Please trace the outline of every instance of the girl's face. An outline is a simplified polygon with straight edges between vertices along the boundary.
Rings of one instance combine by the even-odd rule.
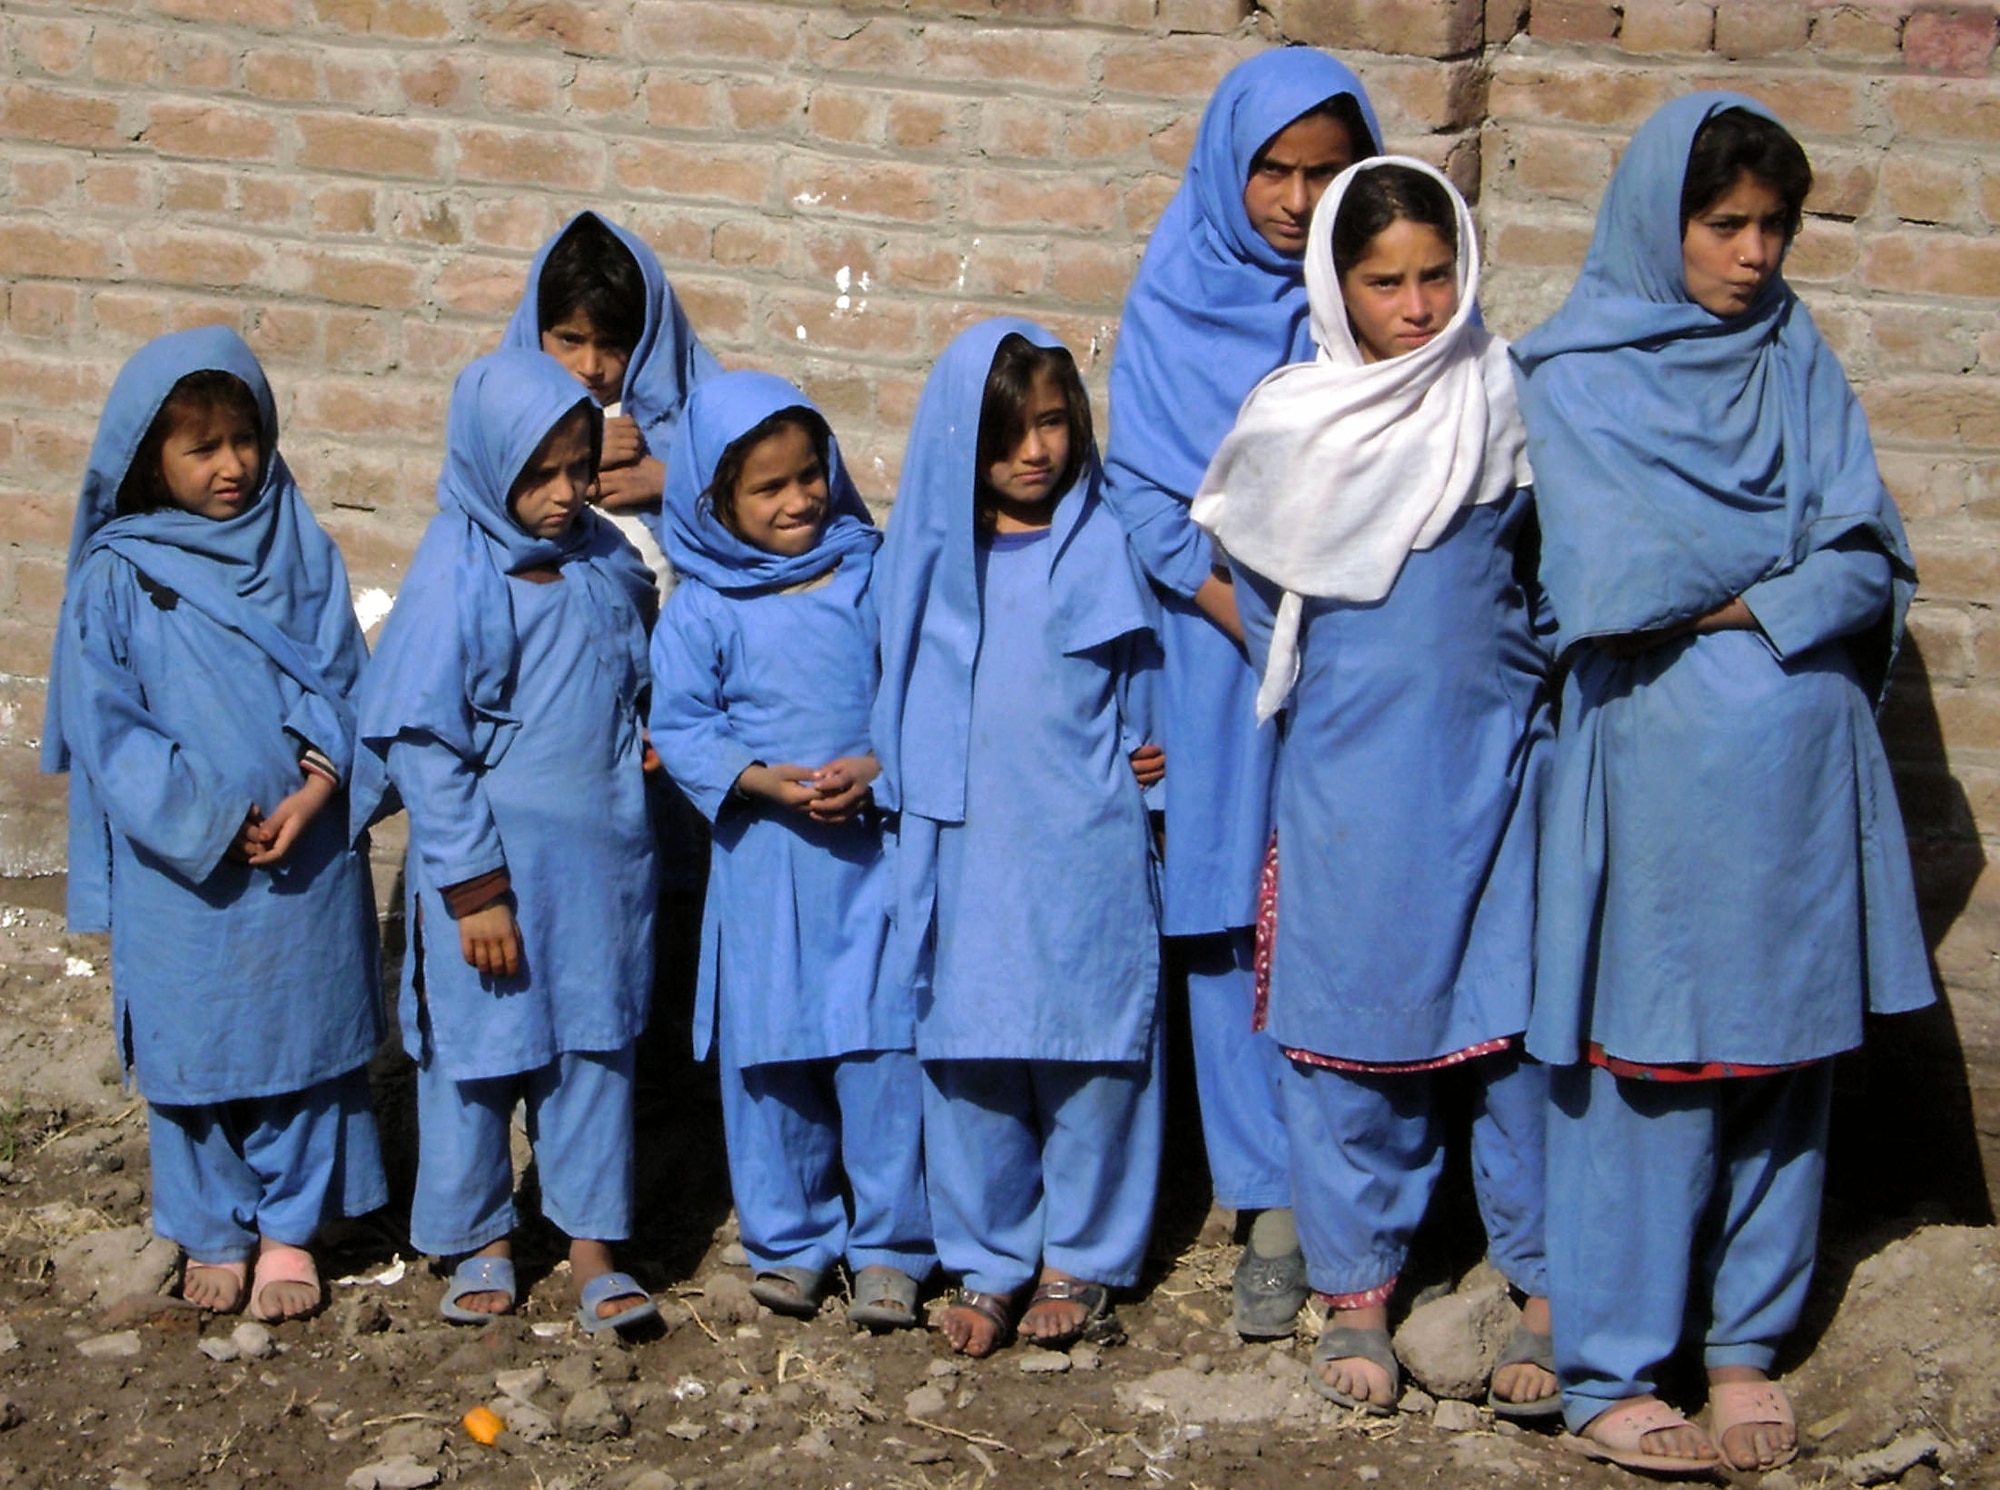
[[[1276,251],[1294,257],[1303,255],[1313,210],[1329,184],[1355,160],[1354,142],[1345,123],[1323,114],[1310,114],[1286,126],[1268,141],[1253,160],[1243,194],[1244,207],[1253,227]]]
[[[828,474],[813,439],[805,428],[787,423],[757,442],[744,456],[736,484],[732,527],[741,539],[758,548],[787,558],[808,553],[817,542],[829,510]]]
[[[614,343],[583,310],[576,310],[541,332],[541,349],[555,358],[585,386],[600,407],[620,401],[626,372],[634,349]]]
[[[1729,188],[1689,219],[1683,235],[1683,268],[1689,298],[1718,317],[1733,316],[1745,311],[1781,265],[1787,245],[1788,214],[1782,197],[1772,186],[1743,171]]]
[[[1435,227],[1398,218],[1369,241],[1367,253],[1341,276],[1340,287],[1351,327],[1364,362],[1375,363],[1402,356],[1428,343],[1449,323],[1459,303],[1455,254]]]
[[[515,479],[508,496],[508,513],[522,530],[537,538],[554,539],[564,536],[575,523],[586,502],[588,491],[596,476],[588,414],[581,407],[564,418],[546,436]]]
[[[1042,370],[1030,385],[1023,410],[1023,433],[1007,454],[989,464],[984,473],[987,493],[1003,514],[1018,509],[1038,510],[1059,494],[1057,485],[1069,465],[1071,438],[1069,409],[1062,388],[1050,371]]]
[[[225,407],[179,410],[160,449],[161,475],[172,505],[200,517],[220,521],[238,516],[252,503],[259,488],[263,455],[256,421]]]

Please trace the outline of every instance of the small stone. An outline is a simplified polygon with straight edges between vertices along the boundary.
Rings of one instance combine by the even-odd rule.
[[[1357,1480],[1367,1483],[1371,1483],[1381,1480],[1381,1471],[1379,1467],[1371,1465],[1362,1465],[1355,1468],[1354,1475]]]
[[[560,1421],[563,1438],[575,1442],[593,1442],[624,1437],[629,1430],[629,1421],[613,1402],[608,1391],[603,1386],[590,1386],[577,1393],[565,1407]]]
[[[384,1432],[377,1444],[377,1452],[385,1459],[407,1457],[419,1460],[435,1458],[445,1450],[446,1436],[436,1425],[419,1422],[411,1422],[394,1425]]]
[[[77,1349],[85,1358],[94,1360],[131,1358],[142,1353],[142,1341],[135,1330],[124,1330],[88,1338],[78,1342]]]
[[[548,1413],[527,1403],[507,1402],[496,1408],[510,1432],[527,1442],[539,1442],[553,1436],[556,1426],[554,1420]]]
[[[1800,1490],[1800,1482],[1790,1471],[1782,1468],[1766,1473],[1758,1482],[1758,1490]],[[1905,1480],[1905,1490],[1913,1490],[1908,1486]]]
[[[238,1359],[240,1353],[232,1339],[221,1336],[207,1336],[197,1342],[197,1349],[210,1360],[220,1363],[232,1362]]]
[[[95,1232],[73,1238],[54,1249],[53,1260],[56,1279],[65,1293],[81,1302],[107,1304],[130,1294],[162,1294],[179,1265],[179,1250],[174,1244],[137,1225]],[[53,1207],[39,1207],[32,1214],[37,1216]]]
[[[742,1268],[750,1267],[750,1260],[746,1250],[740,1241],[731,1241],[723,1246],[718,1255],[718,1260],[723,1266]]]
[[[1478,1427],[1480,1421],[1478,1411],[1471,1403],[1455,1400],[1444,1400],[1437,1403],[1433,1413],[1433,1425],[1441,1431],[1456,1433],[1468,1432]]]
[[[1197,1352],[1185,1358],[1182,1364],[1184,1368],[1198,1375],[1208,1375],[1213,1369],[1213,1360],[1206,1352]]]
[[[121,1469],[113,1475],[107,1483],[107,1490],[150,1490],[150,1482],[144,1473],[128,1469]]]
[[[735,1273],[719,1272],[704,1280],[702,1286],[704,1311],[711,1326],[726,1325],[744,1325],[757,1318],[760,1307],[752,1295],[747,1281]]]
[[[703,1437],[707,1430],[705,1426],[688,1418],[681,1418],[666,1424],[661,1431],[672,1437],[684,1441],[693,1442]]]
[[[1103,1362],[1102,1351],[1094,1342],[1082,1341],[1071,1347],[1069,1351],[1069,1357],[1073,1367],[1078,1370],[1093,1371],[1101,1368]]]
[[[262,1360],[276,1354],[276,1343],[269,1328],[255,1320],[246,1320],[237,1324],[232,1331],[230,1338],[241,1358],[248,1360]]]
[[[597,1363],[589,1354],[572,1354],[559,1361],[547,1373],[547,1380],[566,1395],[574,1397],[595,1384],[597,1377]]]
[[[419,1490],[437,1483],[441,1476],[439,1470],[419,1463],[408,1455],[380,1460],[362,1466],[351,1473],[345,1481],[350,1490]]]
[[[959,1362],[946,1358],[939,1358],[931,1360],[926,1369],[926,1374],[933,1379],[943,1379],[957,1376],[961,1370]]]
[[[904,1407],[907,1416],[920,1419],[934,1419],[946,1411],[948,1403],[947,1395],[943,1388],[934,1384],[927,1384],[911,1391],[905,1398]]]
[[[0,1323],[0,1354],[8,1354],[21,1349],[21,1343],[17,1333],[11,1325]]]
[[[665,1471],[655,1468],[644,1468],[625,1480],[619,1490],[679,1490],[678,1481]]]
[[[1109,1477],[1119,1479],[1136,1479],[1137,1471],[1133,1466],[1121,1463],[1114,1463],[1106,1467],[1105,1474]]]
[[[1883,1448],[1849,1458],[1840,1470],[1857,1485],[1872,1486],[1900,1479],[1912,1468],[1926,1461],[1936,1461],[1943,1447],[1935,1436],[1922,1432],[1902,1435]]]
[[[1067,1354],[1034,1346],[1026,1346],[1016,1353],[1016,1367],[1023,1374],[1059,1374],[1071,1370],[1072,1362]]]
[[[548,1382],[548,1372],[539,1365],[516,1370],[497,1371],[494,1384],[502,1396],[523,1403],[529,1402]]]
[[[1436,1399],[1418,1387],[1408,1386],[1397,1403],[1398,1413],[1409,1415],[1425,1415],[1431,1413],[1438,1405]]]
[[[1414,1382],[1437,1398],[1470,1401],[1482,1394],[1503,1346],[1520,1315],[1503,1282],[1494,1280],[1474,1289],[1451,1294],[1414,1307],[1394,1336],[1394,1351]]]
[[[925,1445],[910,1448],[904,1455],[904,1462],[913,1466],[929,1465],[948,1462],[950,1458],[949,1451],[939,1447]]]
[[[0,1396],[0,1432],[8,1431],[19,1426],[26,1421],[26,1414],[19,1404],[11,1398]]]

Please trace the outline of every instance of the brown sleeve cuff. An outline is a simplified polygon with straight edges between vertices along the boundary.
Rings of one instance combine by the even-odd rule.
[[[485,908],[507,894],[512,887],[508,870],[503,867],[451,886],[442,888],[440,893],[448,913],[455,919]]]

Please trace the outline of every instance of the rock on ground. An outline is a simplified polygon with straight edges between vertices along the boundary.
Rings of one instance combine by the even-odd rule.
[[[64,1292],[79,1302],[108,1304],[132,1294],[163,1294],[178,1267],[179,1253],[175,1245],[139,1226],[128,1226],[86,1234],[62,1243],[53,1252],[55,1279]]]
[[[1469,1401],[1482,1399],[1495,1363],[1519,1316],[1503,1282],[1495,1279],[1415,1307],[1394,1336],[1394,1350],[1411,1378],[1436,1398]]]

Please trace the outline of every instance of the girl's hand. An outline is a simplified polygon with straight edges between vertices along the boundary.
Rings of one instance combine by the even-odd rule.
[[[810,815],[819,822],[842,822],[852,819],[871,799],[871,785],[880,773],[879,761],[871,754],[838,758],[822,767],[808,779],[817,794],[809,806]]]
[[[647,454],[647,448],[635,419],[629,416],[619,415],[604,419],[600,468],[631,466]]]
[[[1245,644],[1245,635],[1234,593],[1233,582],[1227,571],[1217,569],[1204,581],[1193,597],[1194,605],[1241,649]]]
[[[1166,757],[1163,748],[1154,744],[1145,744],[1132,751],[1129,758],[1135,776],[1141,788],[1149,788],[1162,780],[1166,773]]]
[[[759,763],[745,768],[736,781],[734,788],[745,796],[759,798],[784,808],[810,813],[818,794],[813,782],[816,773],[808,768],[792,764],[767,765]]]
[[[242,824],[224,852],[224,857],[235,862],[247,864],[255,862],[253,855],[262,852],[266,845],[266,836],[260,807],[254,802],[248,810]]]
[[[1597,642],[1601,649],[1620,659],[1630,659],[1667,643],[1692,634],[1703,634],[1724,630],[1757,630],[1759,622],[1741,598],[1737,597],[1693,620],[1657,629],[1604,638]]]
[[[467,963],[483,974],[498,977],[513,977],[518,974],[521,961],[521,944],[517,926],[505,898],[458,918],[462,957]]]
[[[283,800],[263,822],[261,828],[263,842],[257,850],[248,854],[246,862],[255,867],[270,867],[280,863],[286,858],[301,834],[334,793],[334,784],[326,778],[306,771],[301,787]]]

